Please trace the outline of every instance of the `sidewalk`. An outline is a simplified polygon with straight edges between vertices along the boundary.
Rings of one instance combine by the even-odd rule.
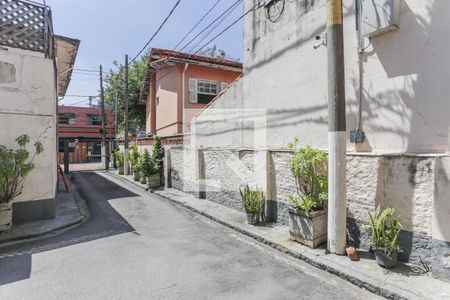
[[[71,187],[71,192],[60,192],[56,195],[58,205],[55,219],[44,220],[21,224],[13,224],[12,228],[6,232],[0,233],[0,248],[27,241],[55,235],[80,224],[86,220],[88,216],[88,212],[84,202],[78,195],[74,186]]]
[[[421,268],[406,264],[390,271],[379,267],[369,253],[360,253],[361,261],[353,262],[346,257],[326,254],[325,249],[311,249],[290,240],[288,227],[280,225],[254,226],[248,225],[244,213],[207,200],[198,199],[191,195],[174,189],[166,189],[153,191],[158,195],[214,220],[235,230],[249,236],[278,250],[303,260],[319,268],[336,275],[372,292],[390,299],[450,299],[450,284],[433,278]],[[113,176],[145,189],[145,185],[133,181],[132,176],[119,176],[112,172],[108,172]]]

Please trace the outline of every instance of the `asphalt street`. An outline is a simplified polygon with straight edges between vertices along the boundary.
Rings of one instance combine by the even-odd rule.
[[[0,248],[0,299],[171,299],[378,299],[374,295],[347,282],[296,259],[290,257],[219,224],[159,197],[123,183],[118,180],[93,172],[81,172],[72,174],[72,182],[86,202],[91,216],[83,225],[57,236],[14,246]]]

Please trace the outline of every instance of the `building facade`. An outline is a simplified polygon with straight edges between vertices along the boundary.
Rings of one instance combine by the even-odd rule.
[[[23,134],[27,134],[31,141],[41,140],[45,151],[35,159],[35,168],[28,177],[22,194],[14,200],[13,209],[13,222],[17,223],[54,217],[56,212],[57,172],[57,104],[58,96],[64,96],[68,86],[80,41],[55,35],[53,33],[50,7],[34,3],[22,1],[7,0],[0,3],[0,128],[0,144],[10,147],[17,147],[14,139]]]
[[[146,130],[148,135],[169,136],[188,132],[191,119],[202,110],[230,84],[236,80],[242,73],[242,64],[235,61],[188,54],[175,51],[154,48],[150,51],[148,68],[141,96],[141,102],[146,104]]]
[[[450,184],[450,144],[448,119],[450,86],[445,82],[450,75],[450,64],[446,52],[450,45],[447,38],[450,28],[444,24],[450,15],[450,2],[429,0],[375,1],[371,13],[384,12],[380,2],[391,3],[396,10],[396,24],[387,31],[359,40],[358,30],[367,20],[356,15],[355,1],[343,0],[348,143],[347,184],[348,243],[363,248],[369,248],[368,233],[360,226],[368,222],[367,212],[378,205],[395,208],[402,219],[404,229],[401,236],[402,259],[415,263],[429,265],[435,276],[450,279]],[[244,52],[243,77],[231,86],[193,121],[194,127],[191,137],[191,147],[175,147],[170,150],[172,186],[195,193],[204,188],[207,198],[241,210],[238,188],[248,183],[263,187],[273,205],[278,222],[287,222],[288,196],[296,192],[288,161],[292,154],[287,148],[288,143],[297,137],[301,146],[308,145],[327,150],[328,137],[327,50],[320,42],[326,29],[326,1],[261,1],[245,0],[244,9],[248,13],[244,19]],[[355,143],[350,139],[352,131],[362,130],[366,138],[361,142]]]
[[[58,160],[60,164],[64,164],[64,144],[68,142],[69,154],[69,163],[101,162],[101,142],[102,138],[101,131],[101,109],[98,107],[88,107],[58,106],[58,123],[59,153]],[[108,143],[107,147],[112,144],[111,141],[115,139],[115,115],[112,109],[105,109],[105,129],[106,133],[105,136]]]

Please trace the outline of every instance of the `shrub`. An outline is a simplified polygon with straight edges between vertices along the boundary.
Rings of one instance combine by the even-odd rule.
[[[124,165],[124,153],[120,152],[120,150],[118,149],[114,151],[114,155],[116,159],[117,163],[118,168],[119,167],[123,167]]]
[[[141,170],[145,177],[146,176],[150,176],[156,174],[158,174],[159,170],[157,165],[151,156],[147,149],[145,149],[142,158],[140,166]]]
[[[138,165],[141,154],[140,153],[138,150],[138,148],[135,144],[135,146],[130,147],[130,155],[129,159],[132,170],[138,172]]]
[[[391,208],[386,208],[382,211],[379,206],[372,212],[368,212],[370,224],[364,225],[363,228],[371,230],[371,245],[374,250],[381,250],[389,256],[394,252],[399,252],[400,250],[398,244],[398,237],[402,227],[399,216],[395,216],[395,209]]]
[[[297,139],[287,147],[295,152],[289,162],[291,171],[295,179],[297,194],[290,196],[290,201],[294,208],[300,211],[307,212],[319,211],[326,208],[326,202],[328,199],[328,186],[327,163],[327,153],[321,150],[315,149],[310,146],[298,149],[297,146],[298,141]]]
[[[240,194],[243,202],[244,210],[248,213],[261,213],[265,198],[265,195],[263,191],[257,189],[253,190],[248,186],[250,185],[246,185],[245,187],[240,188]]]
[[[0,203],[8,203],[21,194],[23,190],[27,176],[34,168],[34,160],[36,156],[41,154],[44,150],[42,143],[37,141],[34,144],[34,153],[32,154],[25,148],[30,142],[29,136],[25,135],[21,135],[15,140],[20,148],[16,150],[8,148],[4,146],[0,146]]]
[[[165,151],[161,143],[161,140],[159,136],[155,136],[155,141],[152,148],[152,157],[154,161],[158,167],[158,170],[161,170],[163,166],[163,162],[165,155]]]

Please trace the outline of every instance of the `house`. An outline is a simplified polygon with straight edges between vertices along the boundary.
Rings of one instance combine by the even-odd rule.
[[[64,164],[64,144],[68,142],[69,152],[69,163],[76,163],[97,162],[101,161],[101,111],[99,107],[86,107],[64,106],[58,106],[58,126],[59,148],[59,155],[58,160],[60,164]],[[108,144],[112,146],[112,140],[115,139],[115,115],[113,110],[105,108],[105,126],[107,145],[108,149]]]
[[[69,84],[80,41],[75,39],[54,35],[50,7],[43,5],[26,1],[4,0],[0,4],[0,144],[9,147],[16,147],[15,139],[22,134],[27,134],[32,141],[39,140],[43,142],[44,152],[35,159],[35,168],[28,177],[22,194],[14,200],[13,209],[13,222],[17,223],[54,217],[56,212],[57,170],[57,109],[58,97],[63,97]]]
[[[445,25],[450,15],[450,2],[410,0],[362,1],[344,0],[344,33],[347,127],[347,202],[348,240],[358,247],[369,249],[369,236],[361,226],[368,221],[368,210],[373,210],[378,205],[395,208],[404,223],[399,243],[404,251],[400,259],[431,267],[434,276],[450,279],[450,204],[448,196],[450,192],[450,124],[448,119],[450,86],[447,82],[450,77],[449,40],[441,37],[450,35],[450,27]],[[197,129],[191,134],[194,145],[170,148],[170,179],[173,187],[202,195],[209,199],[234,208],[242,209],[238,189],[246,183],[263,186],[277,222],[286,223],[290,197],[296,190],[288,162],[292,154],[286,147],[296,137],[300,146],[311,145],[324,150],[328,150],[327,51],[321,40],[326,29],[326,1],[258,1],[244,0],[244,47],[243,76],[192,121]],[[364,132],[365,139],[351,139],[353,131]],[[362,11],[355,7],[355,3],[363,4]],[[375,20],[374,16],[387,16]]]
[[[235,81],[242,73],[242,64],[238,62],[219,58],[215,58],[162,49],[153,48],[150,52],[148,66],[140,99],[142,103],[146,105],[146,131],[148,135],[171,136],[188,132],[190,121],[196,114],[204,108],[231,83]]]

